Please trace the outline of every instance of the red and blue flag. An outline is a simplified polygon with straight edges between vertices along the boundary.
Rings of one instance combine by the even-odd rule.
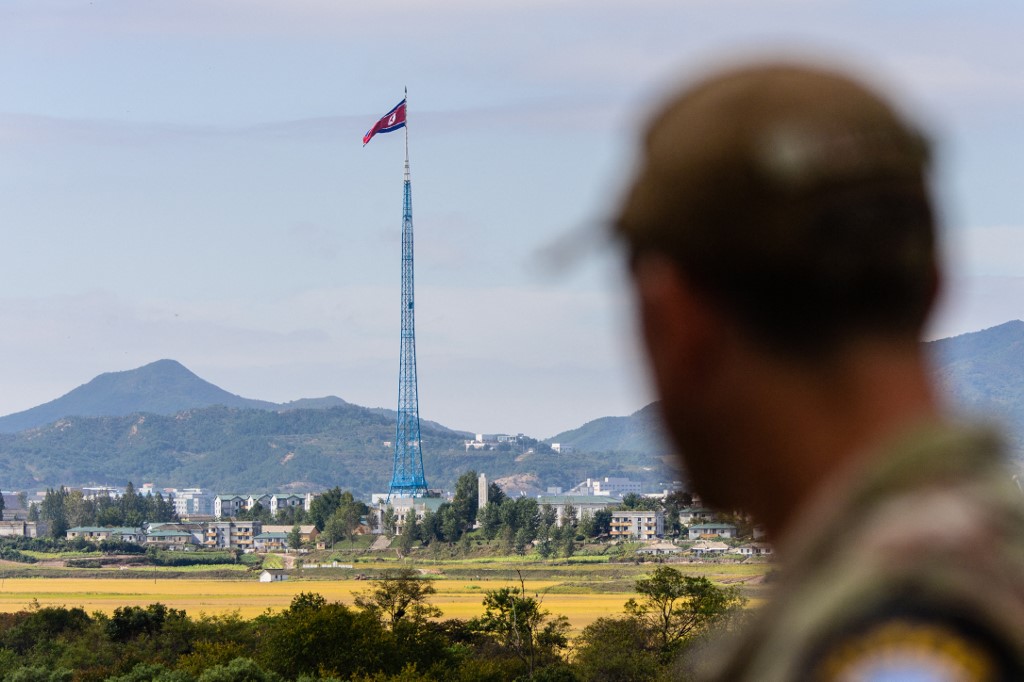
[[[404,99],[386,114],[364,135],[363,140],[364,147],[377,133],[385,133],[392,132],[406,126],[406,100]]]

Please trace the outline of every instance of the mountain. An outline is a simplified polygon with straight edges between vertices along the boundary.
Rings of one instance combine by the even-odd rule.
[[[205,487],[221,492],[316,490],[337,485],[361,495],[384,490],[391,475],[395,411],[361,407],[332,396],[278,404],[242,398],[204,381],[173,360],[162,360],[132,371],[105,374],[47,404],[0,419],[0,470],[5,488],[39,489],[47,486],[155,482],[158,486]],[[589,476],[626,476],[654,484],[678,478],[658,418],[656,403],[626,417],[602,417],[546,440],[574,447],[573,454],[557,454],[533,441],[518,445],[502,444],[494,450],[466,450],[466,434],[425,420],[421,423],[425,472],[431,487],[451,488],[458,476],[470,469],[487,473],[490,478],[519,477],[568,488]],[[1001,418],[1009,427],[1012,449],[1024,456],[1024,322],[1014,321],[996,327],[926,344],[937,379],[952,402],[966,411]]]
[[[275,407],[280,411],[284,411],[296,409],[324,409],[349,405],[350,403],[336,396],[327,396],[321,398],[301,399],[281,404]]]
[[[1024,321],[1015,320],[987,329],[927,343],[937,380],[952,404],[965,412],[1004,422],[1009,432],[1010,444],[1019,453],[1024,454]]]
[[[131,371],[104,374],[52,402],[0,419],[0,470],[5,488],[31,489],[50,487],[153,482],[160,487],[204,487],[220,492],[319,490],[337,485],[363,496],[385,490],[391,477],[396,411],[362,407],[333,396],[278,404],[239,397],[206,382],[173,360],[162,360]],[[625,476],[652,481],[672,480],[673,474],[656,456],[627,452],[610,464],[604,454],[575,453],[565,458],[532,441],[514,445],[502,444],[492,450],[466,449],[465,440],[471,435],[424,419],[421,424],[425,473],[431,487],[452,488],[457,477],[469,469],[488,473],[491,478],[530,477],[567,488],[589,475]]]
[[[988,329],[930,342],[925,344],[937,382],[950,403],[959,410],[983,418],[998,420],[1006,426],[1010,447],[1024,457],[1024,321],[1015,320]],[[546,443],[559,443],[586,452],[633,452],[651,455],[671,453],[659,422],[656,402],[652,404],[627,417],[603,417],[547,439]]]
[[[589,452],[632,452],[657,456],[665,455],[671,452],[660,421],[657,403],[652,403],[627,417],[604,417],[589,422],[580,427],[564,432],[545,440],[546,444],[557,443],[570,446],[578,451]]]
[[[68,416],[91,417],[123,416],[138,413],[169,415],[183,410],[218,405],[237,408],[278,409],[274,403],[248,399],[232,394],[200,378],[175,360],[163,359],[133,370],[101,374],[89,382],[52,401],[36,407],[0,418],[0,433],[11,433],[47,424]]]
[[[392,471],[395,418],[376,410],[349,404],[330,408],[274,411],[216,406],[183,411],[174,415],[136,414],[120,417],[65,417],[51,424],[11,434],[0,434],[0,465],[5,489],[37,490],[48,487],[153,482],[159,487],[202,487],[221,493],[312,491],[339,486],[365,498],[371,493],[386,491]],[[487,473],[491,479],[514,476],[532,476],[546,484],[568,488],[589,475],[625,476],[654,483],[673,479],[674,474],[657,458],[627,452],[611,461],[604,453],[560,455],[547,448],[504,444],[493,450],[466,449],[466,434],[423,421],[421,425],[425,474],[430,487],[452,489],[458,476],[470,470]]]

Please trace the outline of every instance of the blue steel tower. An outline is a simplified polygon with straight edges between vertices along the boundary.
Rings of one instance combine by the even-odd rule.
[[[422,456],[419,413],[415,332],[414,281],[414,250],[411,189],[408,144],[408,128],[406,123],[403,205],[401,287],[401,325],[398,410],[394,455],[393,472],[388,496],[417,496],[427,492],[428,486],[425,478]]]

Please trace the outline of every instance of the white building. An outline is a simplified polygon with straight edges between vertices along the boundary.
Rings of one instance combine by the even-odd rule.
[[[716,537],[735,538],[737,535],[737,527],[731,524],[713,522],[715,523],[707,523],[690,526],[687,531],[689,540],[696,540],[705,537]]]
[[[690,507],[681,510],[679,513],[679,519],[681,524],[687,526],[696,523],[714,522],[717,517],[715,511],[707,508],[699,507]]]
[[[614,538],[632,538],[644,540],[652,540],[664,535],[664,515],[663,511],[634,510],[612,511],[611,528],[610,535]]]
[[[316,495],[315,493],[298,493],[282,494],[280,493],[271,495],[270,504],[270,512],[275,515],[280,510],[288,508],[301,507],[303,510],[308,512],[311,504]]]
[[[199,488],[186,488],[179,490],[172,491],[172,499],[175,511],[180,518],[187,518],[193,516],[208,516],[215,515],[214,502],[213,496]]]
[[[566,509],[571,506],[575,510],[577,522],[585,514],[592,515],[596,512],[621,503],[620,499],[608,496],[578,495],[542,495],[537,497],[538,506],[550,505],[556,511],[556,521],[559,526],[563,525]]]
[[[255,536],[260,534],[263,525],[258,521],[219,521],[207,523],[203,543],[205,547],[226,548],[236,548],[245,551],[253,551],[255,547],[254,542]]]
[[[616,496],[620,497],[631,493],[642,494],[642,483],[623,477],[605,477],[601,479],[588,478],[570,490],[569,494],[604,496]]]

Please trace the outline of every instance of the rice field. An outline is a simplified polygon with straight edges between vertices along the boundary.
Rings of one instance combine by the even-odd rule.
[[[142,606],[156,602],[187,611],[191,615],[236,613],[245,618],[257,616],[268,609],[279,610],[286,608],[294,596],[301,592],[317,592],[329,600],[352,604],[354,593],[369,589],[370,583],[364,580],[310,580],[261,583],[254,580],[128,579],[8,578],[0,580],[0,612],[21,611],[34,601],[43,606],[83,607],[88,612],[100,611],[110,614],[117,607],[128,605]],[[621,612],[623,604],[632,595],[628,593],[614,594],[547,592],[561,583],[555,581],[527,581],[526,588],[530,594],[539,594],[549,612],[568,616],[574,629],[580,629],[601,616]],[[505,586],[505,581],[470,582],[449,580],[435,581],[437,593],[432,601],[442,609],[445,618],[469,618],[483,614],[482,600],[485,591]]]
[[[301,577],[274,583],[261,583],[243,566],[217,566],[222,575],[219,579],[202,575],[212,567],[148,568],[143,576],[118,577],[116,571],[105,569],[99,572],[111,577],[0,577],[0,612],[21,611],[37,601],[40,606],[81,607],[89,612],[112,613],[117,607],[129,605],[143,606],[156,602],[185,611],[192,616],[235,613],[244,618],[287,608],[294,596],[302,592],[318,592],[328,600],[352,604],[356,593],[370,589],[371,581],[353,579],[355,571],[306,569]],[[622,613],[624,603],[635,594],[631,588],[637,578],[653,569],[651,565],[562,563],[449,561],[417,563],[417,567],[430,577],[437,592],[431,601],[443,611],[443,618],[467,619],[483,614],[482,602],[485,592],[507,586],[518,586],[521,574],[528,594],[538,596],[550,613],[567,616],[574,631],[578,631],[598,618]],[[769,566],[765,564],[697,564],[677,566],[686,573],[704,575],[719,584],[757,585]],[[375,570],[395,567],[395,562],[360,562],[358,570],[373,575]],[[760,587],[746,587],[752,606],[758,604]],[[237,579],[223,577],[227,568],[236,569]]]

